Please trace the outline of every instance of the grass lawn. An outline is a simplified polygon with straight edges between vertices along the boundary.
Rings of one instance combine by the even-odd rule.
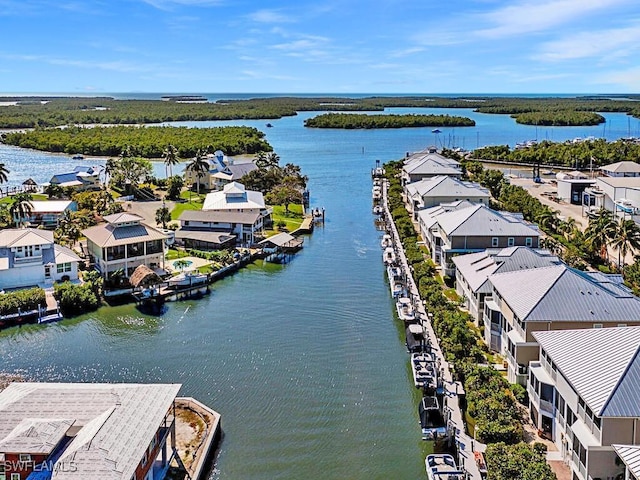
[[[206,196],[205,194],[198,195],[197,193],[186,191],[182,191],[180,197],[187,201],[183,203],[177,203],[171,213],[172,220],[177,220],[184,211],[189,210],[201,210],[203,205],[204,200]]]
[[[285,210],[284,206],[274,206],[272,215],[273,223],[276,228],[272,233],[278,233],[277,226],[280,221],[284,221],[286,223],[286,227],[289,232],[293,231],[300,227],[304,217],[302,212],[303,210],[302,205],[290,205],[288,214]]]
[[[32,200],[35,201],[44,201],[48,200],[48,195],[44,194],[32,194]],[[12,196],[11,196],[0,199],[0,204],[10,204],[14,201],[13,200]]]
[[[169,260],[174,260],[185,257],[189,256],[189,255],[186,251],[182,250],[178,250],[174,248],[169,248],[166,255],[166,259]]]

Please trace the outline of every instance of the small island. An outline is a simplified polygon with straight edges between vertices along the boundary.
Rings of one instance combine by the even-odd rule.
[[[305,127],[315,128],[368,129],[396,128],[417,127],[464,127],[475,126],[475,121],[469,118],[465,117],[445,115],[424,115],[408,114],[400,115],[394,114],[378,115],[360,114],[326,113],[305,120]]]
[[[520,113],[511,115],[519,124],[543,126],[594,126],[605,122],[605,117],[594,112],[560,110],[558,111],[547,111]]]

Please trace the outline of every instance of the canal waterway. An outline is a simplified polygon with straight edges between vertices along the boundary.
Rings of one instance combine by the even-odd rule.
[[[517,126],[510,117],[476,114],[468,110],[423,110],[423,112],[468,115],[478,122],[472,129],[445,129],[437,136],[428,129],[374,130],[342,130],[304,129],[302,122],[314,112],[271,121],[273,128],[265,128],[265,121],[185,123],[190,126],[251,125],[264,131],[283,163],[296,163],[310,177],[311,205],[326,208],[326,223],[305,239],[305,247],[286,266],[257,263],[213,285],[212,294],[200,300],[171,303],[160,316],[144,316],[131,305],[101,309],[93,314],[44,326],[28,326],[0,331],[0,371],[16,372],[39,381],[181,382],[183,395],[194,396],[221,413],[224,436],[213,479],[323,479],[422,478],[428,444],[421,441],[416,408],[419,396],[413,385],[401,327],[395,319],[381,259],[380,234],[373,225],[370,170],[377,159],[388,161],[455,136],[455,147],[510,143],[535,138],[535,127]],[[19,183],[30,176],[40,183],[78,163],[68,158],[0,145],[0,160],[10,169],[10,182]],[[550,134],[556,140],[590,136],[614,138],[628,135],[627,116],[607,113],[608,126],[538,129],[538,139]],[[389,109],[393,114],[421,109]],[[158,163],[156,171],[164,176],[164,168]]]

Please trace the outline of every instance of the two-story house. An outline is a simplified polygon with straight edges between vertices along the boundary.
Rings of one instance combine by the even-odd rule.
[[[625,465],[618,457],[637,466],[637,459],[631,463],[631,454],[639,449],[640,442],[640,327],[609,328],[534,332],[533,336],[539,345],[539,361],[531,361],[527,385],[531,418],[539,432],[552,440],[571,469],[573,480],[627,479],[632,477],[625,476]]]
[[[224,248],[238,244],[243,245],[252,245],[255,241],[255,236],[263,230],[263,216],[258,212],[246,212],[209,210],[193,211],[183,211],[179,219],[181,227],[176,233],[176,239],[182,241],[187,247],[205,249],[215,249]]]
[[[483,326],[484,303],[485,297],[492,294],[492,286],[488,277],[493,274],[562,264],[561,261],[547,250],[533,249],[521,246],[501,249],[490,249],[480,252],[456,256],[452,260],[456,267],[456,291],[463,298],[465,306],[473,317],[477,325]]]
[[[52,285],[54,281],[71,280],[78,280],[78,263],[80,259],[74,252],[65,247],[54,244],[53,232],[37,229],[27,228],[23,229],[8,229],[0,230],[0,290],[15,288]]]
[[[0,477],[9,480],[25,480],[33,478],[54,480],[93,479],[164,480],[169,464],[177,454],[175,446],[176,436],[174,411],[176,396],[182,385],[175,384],[23,383],[11,383],[0,395]]]
[[[456,177],[440,175],[439,176],[423,179],[419,181],[407,184],[404,188],[404,196],[406,205],[409,212],[416,220],[418,211],[445,203],[463,200],[479,204],[489,205],[490,194],[487,189],[476,183],[463,181]]]
[[[262,192],[247,190],[243,184],[236,182],[231,182],[223,186],[222,191],[210,192],[205,198],[202,209],[204,211],[232,212],[243,213],[258,213],[261,217],[263,222],[268,221],[273,210],[265,204],[264,198]]]
[[[49,182],[50,185],[56,185],[62,187],[70,187],[78,191],[91,190],[96,190],[100,188],[100,172],[99,168],[88,166],[76,166],[71,172],[67,172],[54,175]]]
[[[620,275],[606,275],[599,272],[584,272],[562,264],[552,266],[494,274],[488,277],[493,289],[491,295],[485,298],[485,340],[490,347],[506,357],[508,366],[508,380],[513,383],[526,384],[529,362],[538,359],[538,347],[533,332],[551,330],[585,329],[626,325],[640,325],[640,298],[635,296],[624,286]]]
[[[76,202],[69,200],[49,200],[47,201],[31,201],[31,215],[24,219],[19,219],[20,221],[27,222],[32,226],[41,226],[48,229],[56,229],[61,218],[68,212],[73,212],[77,211],[77,206]]]
[[[538,249],[540,233],[537,226],[524,221],[521,214],[495,211],[483,204],[476,204],[463,208],[459,208],[436,215],[435,220],[427,230],[421,230],[422,236],[430,250],[433,260],[442,266],[444,275],[455,276],[455,265],[451,259],[457,255],[476,252],[491,248],[500,248],[518,246],[525,246]]]
[[[87,239],[87,248],[91,261],[102,274],[104,278],[108,278],[110,274],[122,269],[126,277],[130,276],[138,265],[144,265],[152,269],[164,268],[165,241],[168,236],[163,232],[142,222],[143,218],[135,214],[125,212],[104,216],[105,223],[85,229],[82,233]]]
[[[237,161],[225,156],[223,152],[219,150],[212,154],[208,154],[205,160],[208,164],[208,169],[203,176],[198,176],[196,172],[186,169],[184,173],[186,185],[191,185],[199,182],[202,187],[208,190],[219,190],[225,185],[232,182],[237,181],[246,174],[258,168],[253,161]]]

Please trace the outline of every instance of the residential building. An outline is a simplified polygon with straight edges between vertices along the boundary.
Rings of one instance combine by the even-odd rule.
[[[609,177],[640,177],[640,166],[637,162],[629,161],[622,161],[611,164],[599,167],[602,174]]]
[[[57,185],[61,187],[71,187],[78,191],[100,189],[99,169],[95,167],[85,166],[76,166],[73,171],[54,175],[49,182],[50,185]]]
[[[552,266],[494,274],[488,277],[493,291],[485,300],[484,318],[485,340],[491,349],[499,352],[506,357],[508,366],[507,379],[513,383],[526,384],[529,362],[538,359],[538,346],[533,335],[536,331],[553,330],[584,329],[625,325],[640,325],[640,302],[623,283],[622,275],[608,275],[598,272],[584,272],[563,264]]]
[[[177,453],[175,447],[176,436],[174,410],[176,397],[181,385],[175,384],[22,383],[17,382],[9,385],[0,395],[0,450],[2,471],[0,477],[9,480],[43,479],[60,480],[89,479],[164,480],[169,464]]]
[[[637,458],[632,455],[638,452],[640,441],[640,386],[640,327],[609,328],[534,332],[534,338],[539,345],[539,360],[530,363],[527,387],[531,418],[539,432],[552,440],[566,463],[571,467],[573,480],[614,479],[627,479],[625,463],[631,464],[637,474]]]
[[[443,212],[431,217],[432,223],[426,218],[421,218],[420,222],[430,226],[421,231],[423,238],[430,250],[433,260],[442,266],[444,275],[455,276],[455,265],[452,261],[453,256],[481,251],[490,248],[499,248],[519,246],[538,248],[540,233],[536,226],[524,221],[521,214],[495,211],[483,204],[476,204],[465,207]]]
[[[103,217],[106,223],[91,227],[82,231],[87,240],[87,249],[91,261],[106,279],[112,273],[122,269],[126,277],[130,276],[138,265],[145,265],[152,269],[164,268],[165,240],[169,237],[165,233],[142,222],[143,218],[135,214],[127,213],[118,213]]]
[[[8,229],[0,230],[0,290],[51,285],[54,281],[77,280],[78,276],[78,263],[81,259],[68,248],[54,244],[53,232],[39,229],[27,228],[23,229]]]
[[[456,268],[456,291],[463,299],[465,306],[473,317],[476,324],[482,327],[484,314],[484,298],[492,294],[492,286],[488,277],[493,274],[562,264],[559,259],[546,250],[534,249],[522,246],[499,249],[489,249],[480,252],[457,256],[452,259]]]
[[[72,212],[77,211],[77,206],[76,202],[69,200],[50,200],[48,201],[31,201],[31,215],[24,220],[32,226],[41,226],[48,229],[54,229],[58,226],[59,220],[63,217],[66,212]]]
[[[429,149],[407,156],[404,161],[404,165],[402,169],[402,181],[403,185],[419,181],[423,179],[443,175],[458,177],[462,177],[462,170],[459,163],[455,160],[442,156],[433,149]]]
[[[243,245],[252,245],[256,240],[256,236],[263,231],[263,216],[258,212],[246,212],[210,210],[201,211],[184,211],[179,218],[181,227],[176,233],[176,238],[184,241],[187,247],[192,242],[197,242],[208,249],[223,248],[231,241],[231,246],[237,243]],[[199,248],[194,244],[192,248]]]
[[[211,192],[205,198],[202,209],[204,211],[210,211],[246,213],[258,213],[265,222],[272,213],[272,208],[267,207],[262,193],[257,191],[246,190],[245,186],[237,182],[232,182],[225,185],[221,191]]]
[[[205,159],[208,164],[208,170],[204,176],[198,177],[196,173],[189,170],[185,170],[185,184],[188,186],[199,182],[202,187],[209,190],[220,190],[226,184],[237,181],[246,174],[258,168],[252,160],[242,161],[231,159],[218,150],[213,154],[209,154]]]
[[[442,203],[448,203],[461,200],[465,200],[473,203],[489,205],[490,194],[487,189],[476,183],[463,181],[458,178],[444,175],[428,178],[405,185],[404,190],[405,200],[408,210],[412,215],[414,219],[417,219],[417,212],[423,209],[439,205]]]

